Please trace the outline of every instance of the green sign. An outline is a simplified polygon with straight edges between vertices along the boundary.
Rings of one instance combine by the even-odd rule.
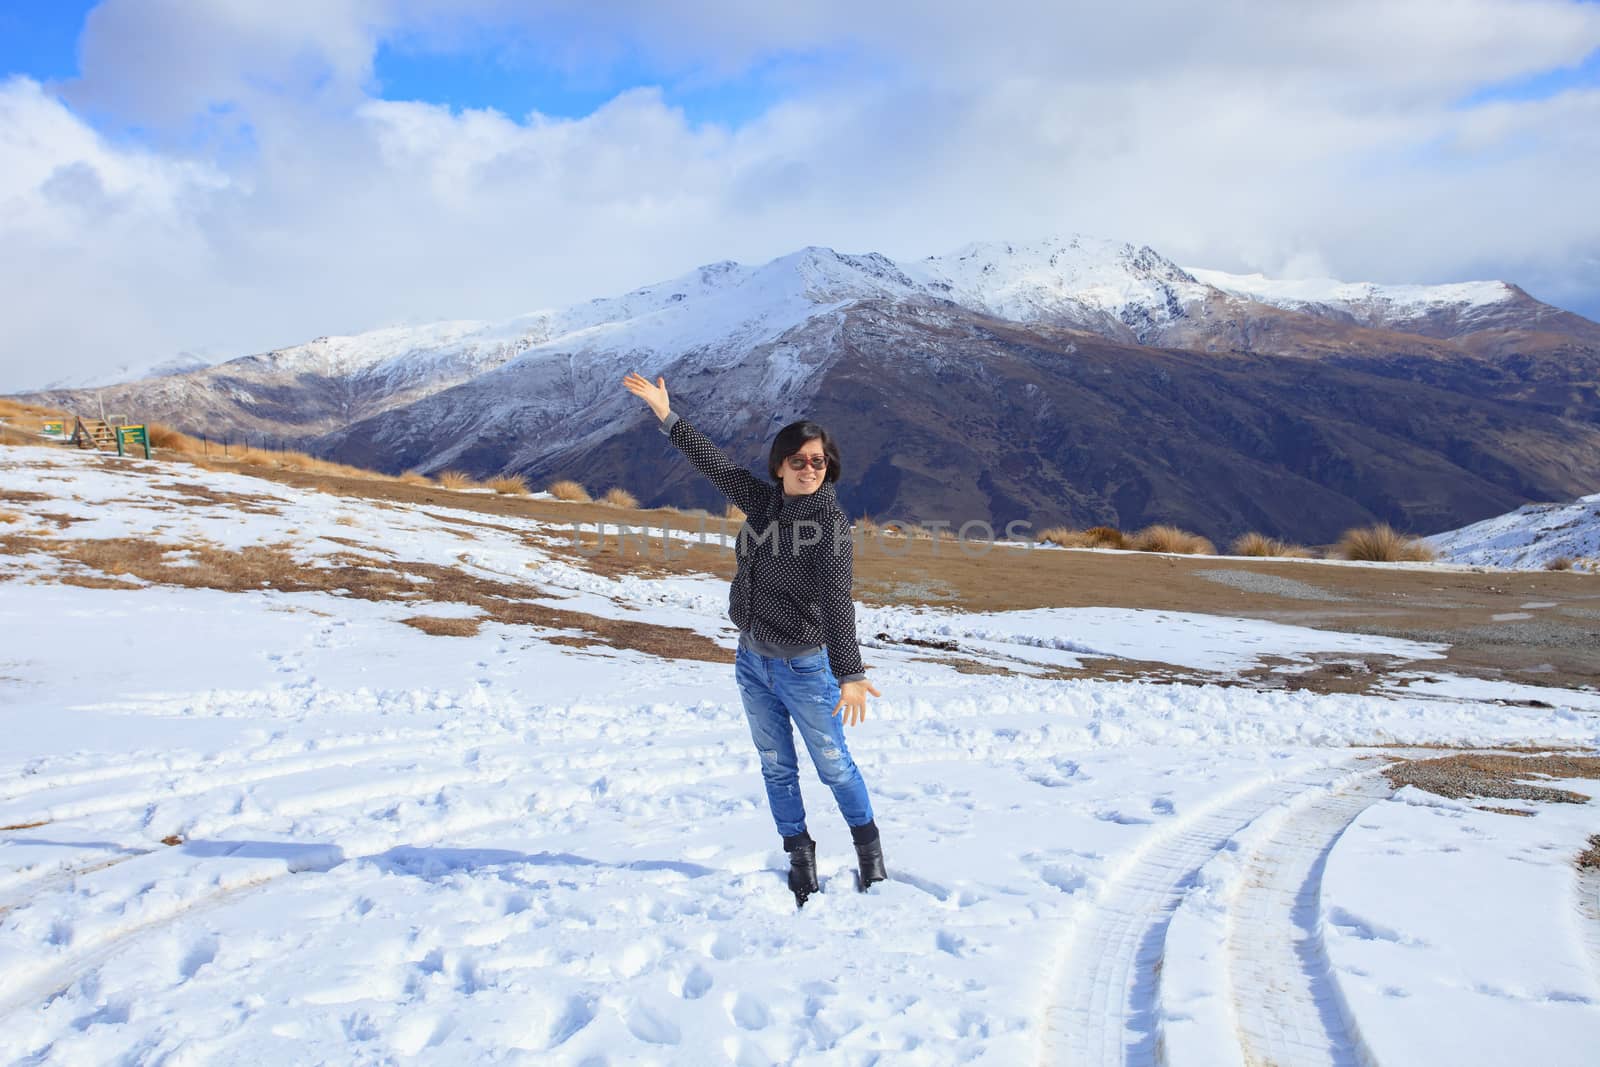
[[[57,420],[43,422],[42,433],[56,435],[64,435],[65,431],[64,426],[64,421]]]
[[[116,438],[118,455],[125,455],[125,447],[139,443],[143,448],[144,458],[150,458],[150,450],[148,434],[145,425],[124,426],[116,428]]]

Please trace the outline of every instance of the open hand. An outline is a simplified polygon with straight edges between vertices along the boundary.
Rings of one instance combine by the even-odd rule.
[[[882,695],[869,681],[864,679],[841,684],[841,697],[833,710],[833,715],[838,716],[842,714],[844,724],[848,727],[864,721],[866,716],[867,692],[878,698]]]
[[[630,372],[623,380],[624,386],[635,395],[644,399],[658,419],[665,419],[670,412],[667,390],[664,384],[664,378],[658,377],[655,386],[635,372]]]

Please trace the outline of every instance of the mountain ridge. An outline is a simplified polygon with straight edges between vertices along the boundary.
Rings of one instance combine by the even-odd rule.
[[[633,489],[653,502],[700,490],[674,472],[655,439],[638,439],[638,405],[616,385],[626,370],[662,377],[717,439],[754,446],[786,421],[822,412],[899,427],[868,449],[896,450],[929,423],[944,425],[935,452],[957,449],[964,426],[984,426],[985,446],[947,469],[949,485],[906,464],[869,464],[878,483],[852,482],[844,495],[860,510],[928,518],[937,507],[965,509],[977,518],[1028,515],[1068,522],[1182,520],[1213,536],[1232,536],[1228,523],[1270,524],[1269,532],[1325,541],[1337,523],[1379,519],[1436,530],[1509,509],[1537,494],[1576,495],[1582,475],[1557,455],[1559,441],[1600,469],[1600,417],[1588,402],[1600,384],[1600,328],[1503,283],[1387,288],[1361,284],[1279,286],[1180,266],[1148,247],[1082,236],[1023,242],[980,242],[911,263],[810,245],[755,267],[722,260],[627,293],[496,322],[456,321],[325,338],[179,375],[92,391],[33,394],[33,401],[71,407],[95,400],[211,435],[246,433],[380,469],[575,476],[586,482],[638,478]],[[1330,397],[1373,418],[1367,434],[1434,479],[1410,479],[1374,451],[1358,419],[1329,416]],[[1079,472],[1049,474],[1072,419],[1096,430],[1102,442],[1080,441]],[[1029,404],[1045,404],[1054,414],[1019,434],[1008,457],[996,410],[1020,421]],[[1426,420],[1448,420],[1494,439],[1505,463]],[[1304,520],[1260,495],[1305,494]],[[910,404],[933,381],[945,413]],[[1184,462],[1193,491],[1170,470],[1182,456],[1206,456],[1203,469]],[[1129,436],[1165,447],[1131,450],[1106,443]],[[1036,489],[1007,471],[1033,470]],[[1295,432],[1316,446],[1295,450]]]

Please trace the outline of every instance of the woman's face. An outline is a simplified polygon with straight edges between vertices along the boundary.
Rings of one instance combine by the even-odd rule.
[[[790,496],[806,495],[816,491],[825,481],[826,467],[817,468],[811,465],[818,459],[825,459],[825,450],[820,439],[806,441],[798,453],[785,458],[780,468],[784,493]],[[795,469],[796,457],[805,458],[806,464],[799,470]]]

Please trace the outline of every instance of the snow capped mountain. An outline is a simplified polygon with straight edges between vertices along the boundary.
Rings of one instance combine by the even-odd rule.
[[[724,260],[619,296],[530,313],[502,322],[450,321],[328,337],[219,364],[189,356],[138,371],[128,367],[84,381],[58,381],[46,391],[59,392],[214,370],[254,380],[279,373],[361,383],[384,394],[446,388],[528,353],[625,352],[644,361],[696,351],[732,353],[768,343],[814,316],[863,300],[950,306],[1003,320],[1087,330],[1117,341],[1200,348],[1252,347],[1237,331],[1237,307],[1222,321],[1212,309],[1241,301],[1364,326],[1410,329],[1436,336],[1455,336],[1478,327],[1501,326],[1510,311],[1523,323],[1552,315],[1574,318],[1501,281],[1429,286],[1387,286],[1320,279],[1291,281],[1180,267],[1150,248],[1081,235],[1021,243],[985,241],[908,264],[878,254],[850,255],[819,247],[805,248],[754,267]]]
[[[1175,521],[1230,537],[1244,525],[1315,542],[1405,506],[1411,529],[1444,529],[1486,512],[1590,490],[1576,473],[1600,464],[1600,420],[1592,416],[1600,365],[1600,327],[1501,283],[1400,287],[1269,281],[1182,268],[1150,248],[1077,235],[1024,243],[984,242],[913,262],[810,246],[755,266],[722,260],[627,293],[496,322],[450,321],[324,338],[192,371],[101,389],[34,394],[35,401],[66,411],[119,410],[214,437],[276,442],[375,469],[610,480],[663,502],[698,491],[640,429],[639,404],[617,385],[627,370],[666,378],[700,429],[757,457],[776,428],[801,416],[845,420],[865,453],[881,457],[848,486],[861,513],[1053,515],[1085,523]],[[923,455],[960,456],[928,467]]]
[[[1189,272],[1199,281],[1237,298],[1320,317],[1353,322],[1368,327],[1405,330],[1435,337],[1454,337],[1480,330],[1528,326],[1548,317],[1571,315],[1536,301],[1518,287],[1502,281],[1477,281],[1432,285],[1385,285],[1367,282],[1348,283],[1332,279],[1273,280],[1261,274],[1238,275],[1192,267]]]
[[[945,256],[929,257],[911,269],[925,287],[969,309],[1013,321],[1078,326],[1118,339],[1132,339],[1144,343],[1155,339],[1161,329],[1184,317],[1187,309],[1214,295],[1209,287],[1153,250],[1097,238],[1078,236],[1026,244],[974,243]]]
[[[58,379],[45,386],[45,390],[87,389],[98,388],[146,379],[171,376],[206,369],[217,361],[186,352],[152,365],[125,363],[108,372]]]
[[[1444,558],[1453,562],[1518,569],[1543,568],[1549,561],[1564,557],[1587,569],[1600,569],[1600,493],[1565,503],[1533,503],[1514,511],[1426,539]]]
[[[503,323],[488,323],[466,320],[384,328],[348,336],[326,336],[295,346],[227,362],[215,370],[227,377],[266,385],[286,377],[340,383],[344,391],[361,391],[366,401],[381,404],[386,398],[415,397],[466,380],[498,366],[527,348],[541,333],[539,316],[526,316]],[[355,410],[365,406],[358,400]]]
[[[1321,304],[1351,309],[1386,308],[1397,314],[1409,314],[1445,307],[1481,307],[1512,299],[1516,290],[1506,283],[1498,281],[1479,281],[1434,285],[1382,285],[1365,282],[1348,283],[1326,278],[1290,280],[1270,279],[1259,273],[1239,275],[1193,267],[1189,272],[1197,279],[1220,290],[1282,307],[1298,308]]]

